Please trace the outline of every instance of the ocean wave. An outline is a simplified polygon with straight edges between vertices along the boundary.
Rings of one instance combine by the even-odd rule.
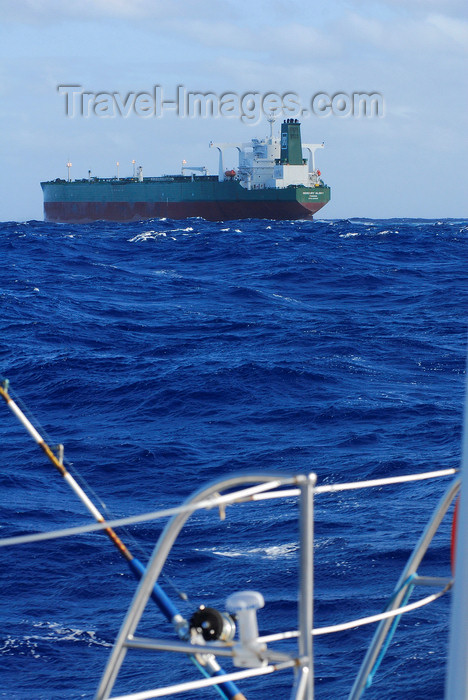
[[[317,473],[320,484],[384,477],[459,466],[465,368],[467,288],[466,281],[466,220],[354,219],[349,220],[220,222],[155,220],[125,224],[98,222],[81,226],[18,221],[1,225],[0,250],[2,256],[0,368],[18,396],[29,406],[53,446],[64,442],[66,457],[115,515],[144,512],[178,504],[206,482],[239,472]],[[8,550],[2,571],[4,658],[11,666],[2,676],[4,697],[70,700],[79,692],[91,699],[135,585],[131,573],[103,533]],[[316,604],[323,621],[380,611],[446,482],[408,485],[317,496],[314,552]],[[170,557],[169,576],[178,589],[192,591],[198,603],[223,605],[226,594],[249,587],[262,591],[267,603],[258,620],[270,631],[296,623],[297,569],[297,500],[227,507],[224,522],[215,511],[191,517]],[[4,405],[0,423],[2,454],[0,521],[2,536],[88,522],[88,516],[62,479]],[[369,632],[351,632],[332,642],[318,644],[317,697],[345,697],[353,680],[342,672],[343,657],[351,670],[359,664]],[[146,562],[163,524],[136,525],[121,537]],[[159,665],[140,656],[136,670],[150,687],[179,672],[179,660]],[[443,657],[431,655],[418,691],[420,697],[440,697]],[[398,652],[387,658],[386,674],[400,674],[398,653],[410,660],[415,651],[411,619],[398,630]],[[449,576],[448,547],[438,542],[426,562],[434,575]],[[446,633],[445,601],[431,609],[439,636]],[[150,635],[164,625],[161,614],[148,611]],[[253,695],[261,700],[275,693],[252,681]],[[433,639],[422,624],[418,629],[431,650]],[[439,540],[448,542],[450,524],[443,524]],[[378,685],[368,690],[369,699],[383,697]],[[411,678],[400,697],[415,695]],[[19,660],[22,668],[21,690],[17,692]],[[190,601],[184,614],[191,615],[196,604]]]

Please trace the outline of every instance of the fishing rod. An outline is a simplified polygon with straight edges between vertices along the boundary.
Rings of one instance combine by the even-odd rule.
[[[76,480],[63,464],[63,445],[59,446],[57,456],[8,393],[9,381],[4,379],[3,385],[0,383],[0,396],[5,400],[6,404],[38,445],[75,494],[97,522],[102,523],[106,522],[105,518],[96,507]],[[190,631],[189,624],[169,597],[156,581],[151,592],[151,597],[169,622],[173,624],[178,635],[182,639],[187,639]],[[102,529],[127,562],[136,579],[140,580],[146,572],[146,568],[130,551],[111,527],[107,527]],[[190,656],[192,661],[203,674],[212,677],[225,675],[224,671],[217,662],[212,654]],[[241,693],[232,681],[220,682],[216,688],[229,700],[246,700],[245,696]]]

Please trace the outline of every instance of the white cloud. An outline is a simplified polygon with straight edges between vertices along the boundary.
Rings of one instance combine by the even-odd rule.
[[[393,54],[396,61],[401,62],[405,56],[419,56],[423,61],[434,60],[443,60],[450,54],[465,54],[468,49],[468,23],[440,14],[432,14],[420,19],[410,18],[400,18],[387,21],[374,18],[364,17],[355,13],[348,15],[341,29],[343,37],[349,45],[368,47],[372,47],[382,55],[389,55]],[[433,51],[444,51],[444,56],[433,56]]]
[[[427,19],[427,24],[434,27],[438,32],[439,36],[444,38],[449,46],[453,42],[459,46],[466,53],[468,50],[468,21],[464,21],[459,19],[454,19],[445,15],[439,14],[430,14]]]

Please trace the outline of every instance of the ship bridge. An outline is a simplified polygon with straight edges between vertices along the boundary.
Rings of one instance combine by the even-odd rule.
[[[240,184],[247,189],[261,189],[268,188],[281,189],[291,185],[311,187],[321,184],[320,173],[316,168],[315,161],[315,153],[317,149],[323,148],[325,144],[303,144],[301,139],[300,122],[296,119],[286,119],[281,126],[281,138],[273,137],[273,130],[274,118],[269,118],[270,134],[266,139],[253,139],[248,142],[236,142],[210,143],[210,147],[219,149],[219,182],[223,181],[227,178],[232,176],[231,172],[226,173],[224,163],[224,152],[228,149],[238,149],[238,163],[237,176]],[[308,151],[309,157],[303,158],[303,150]]]

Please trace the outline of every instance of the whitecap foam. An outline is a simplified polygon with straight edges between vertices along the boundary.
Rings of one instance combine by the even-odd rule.
[[[295,557],[298,550],[298,545],[297,541],[292,543],[288,543],[266,547],[260,547],[236,549],[218,549],[206,550],[217,556],[232,558],[245,557],[250,557],[254,556],[263,559],[271,559],[290,558]]]
[[[112,643],[108,642],[97,637],[96,632],[92,630],[89,631],[77,628],[65,627],[58,623],[47,621],[32,622],[32,627],[44,630],[43,634],[38,634],[25,636],[21,639],[37,642],[42,641],[68,641],[84,643],[88,646],[98,646],[111,647]]]
[[[161,269],[159,270],[155,270],[154,269],[153,274],[159,276],[168,276],[166,277],[181,279],[182,275],[178,274],[176,271],[169,269]]]
[[[297,304],[302,303],[298,301],[298,300],[291,297],[284,296],[276,293],[275,293],[272,294],[273,297],[281,299],[285,301],[295,303]]]
[[[160,231],[148,230],[150,231],[145,231],[138,234],[132,238],[127,241],[130,242],[140,242],[157,238],[159,236],[166,237],[167,233],[164,231]]]

